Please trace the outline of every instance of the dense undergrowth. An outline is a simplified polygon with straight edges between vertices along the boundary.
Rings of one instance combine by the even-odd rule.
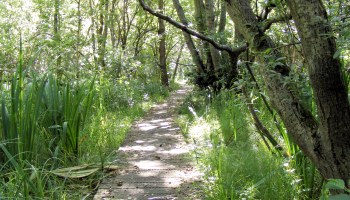
[[[253,120],[249,112],[242,93],[237,94],[233,91],[226,90],[214,95],[207,91],[197,91],[187,98],[186,102],[179,110],[177,121],[187,139],[196,146],[194,150],[199,165],[205,175],[203,183],[207,199],[312,199],[328,199],[324,182],[315,168],[285,133],[283,125],[281,125],[282,134],[273,123],[273,118],[259,100],[255,100],[256,111],[269,130],[273,130],[274,137],[278,139],[278,143],[284,150],[274,150],[271,145],[267,146],[260,134],[256,130]]]
[[[23,70],[21,65],[16,73],[9,77],[2,77],[1,90],[0,149],[0,199],[6,198],[23,199],[81,199],[90,198],[97,183],[109,170],[113,170],[112,161],[116,159],[115,153],[121,143],[134,120],[142,115],[155,102],[161,101],[168,93],[167,89],[162,87],[157,81],[147,80],[147,82],[133,78],[124,77],[117,79],[100,74],[90,78],[73,80],[57,78],[55,74],[49,73],[41,74]]]

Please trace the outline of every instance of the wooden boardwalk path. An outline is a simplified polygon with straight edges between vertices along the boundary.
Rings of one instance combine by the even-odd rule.
[[[192,88],[185,86],[180,89],[172,93],[166,102],[153,107],[144,118],[133,125],[124,143],[119,149],[118,158],[126,164],[116,175],[105,179],[101,183],[94,199],[145,199],[150,200],[181,199],[199,199],[201,198],[193,194],[197,192],[193,183],[197,183],[201,180],[201,175],[195,168],[193,164],[193,159],[189,154],[190,147],[184,140],[179,128],[174,122],[175,108],[179,106]]]

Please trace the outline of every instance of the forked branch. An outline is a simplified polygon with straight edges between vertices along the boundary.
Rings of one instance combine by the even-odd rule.
[[[214,40],[206,36],[191,29],[185,25],[176,21],[168,16],[155,11],[145,4],[143,0],[138,0],[142,8],[146,11],[152,15],[164,20],[176,27],[187,33],[207,42],[211,44],[217,49],[223,51],[225,51],[232,55],[233,54],[238,55],[242,52],[246,50],[247,46],[243,46],[235,48],[231,48],[230,46],[220,44]]]

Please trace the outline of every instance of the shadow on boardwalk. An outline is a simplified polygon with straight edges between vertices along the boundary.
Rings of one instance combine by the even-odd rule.
[[[134,123],[129,134],[118,152],[118,158],[126,165],[113,176],[105,179],[104,179],[99,187],[94,199],[145,199],[149,200],[182,199],[200,199],[195,184],[199,184],[201,179],[201,175],[195,168],[190,155],[189,156],[190,147],[186,144],[178,126],[174,122],[175,108],[181,104],[186,96],[192,89],[187,86],[183,86],[182,88],[172,93],[166,102],[162,104],[154,106],[142,120]]]

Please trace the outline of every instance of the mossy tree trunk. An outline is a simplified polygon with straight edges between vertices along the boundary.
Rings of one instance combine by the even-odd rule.
[[[332,33],[328,19],[326,10],[320,0],[309,1],[293,0],[286,0],[291,12],[292,16],[296,24],[297,29],[302,42],[303,51],[308,65],[308,69],[317,107],[317,111],[319,122],[319,128],[316,134],[312,136],[314,145],[309,147],[309,151],[314,151],[316,155],[315,163],[322,174],[326,178],[340,178],[347,181],[350,177],[350,108],[348,98],[347,89],[344,84],[342,77],[339,58],[334,57],[337,49],[334,37]]]
[[[256,58],[262,65],[260,71],[262,75],[272,103],[282,119],[290,135],[302,150],[313,162],[321,173],[324,178],[340,178],[344,180],[348,180],[350,176],[350,153],[350,139],[349,135],[350,131],[350,110],[347,96],[347,92],[342,80],[339,60],[332,57],[336,51],[335,41],[331,33],[327,19],[327,15],[321,1],[317,0],[313,1],[291,0],[287,0],[288,5],[295,21],[309,67],[309,72],[317,106],[319,122],[317,121],[308,109],[302,104],[295,88],[287,79],[288,75],[288,66],[282,63],[276,65],[276,60],[280,59],[284,56],[276,49],[274,44],[270,37],[264,34],[259,25],[258,21],[251,8],[249,1],[243,0],[225,0],[228,4],[228,11],[237,28],[242,35],[256,54]]]

